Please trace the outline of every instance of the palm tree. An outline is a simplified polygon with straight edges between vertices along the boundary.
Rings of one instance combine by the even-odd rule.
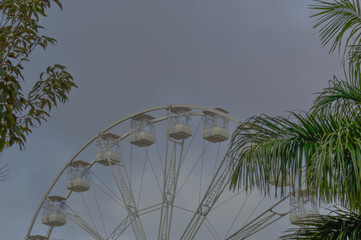
[[[288,117],[281,116],[275,117],[263,115],[253,117],[240,125],[234,134],[232,140],[232,154],[238,161],[234,168],[231,184],[233,188],[241,186],[250,189],[257,187],[266,194],[270,194],[270,180],[274,177],[278,178],[277,184],[282,195],[286,194],[286,181],[291,181],[293,190],[300,189],[304,184],[311,191],[317,195],[318,200],[329,203],[340,204],[347,210],[334,210],[330,216],[316,216],[303,220],[303,227],[283,237],[285,238],[302,239],[361,239],[361,106],[361,73],[360,69],[361,57],[361,10],[359,0],[334,0],[330,2],[315,0],[315,4],[310,7],[318,12],[311,17],[317,18],[315,28],[320,28],[320,37],[323,45],[331,44],[330,52],[337,50],[343,55],[343,61],[345,72],[345,80],[335,77],[329,81],[329,86],[319,93],[310,111],[300,113],[290,112]],[[344,227],[352,221],[356,227]],[[328,230],[332,235],[324,235]]]

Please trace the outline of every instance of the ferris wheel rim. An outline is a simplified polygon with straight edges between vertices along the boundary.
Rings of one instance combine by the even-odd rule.
[[[106,133],[113,128],[118,125],[134,117],[139,115],[161,110],[169,110],[173,108],[188,108],[192,109],[201,110],[198,116],[203,116],[205,111],[212,113],[225,118],[237,124],[241,124],[241,121],[228,114],[228,112],[217,110],[217,108],[213,108],[190,104],[171,104],[167,105],[164,105],[156,107],[146,109],[129,115],[111,124],[102,130],[81,147],[80,146],[79,150],[69,159],[61,170],[51,183],[50,185],[44,194],[34,214],[26,234],[25,239],[28,239],[34,226],[36,220],[44,203],[47,199],[47,197],[53,188],[67,168],[79,155],[79,154],[102,135]],[[72,192],[70,189],[64,198],[68,199]],[[53,227],[49,227],[47,234],[48,238],[51,233]],[[120,138],[123,139],[129,135],[125,135]]]

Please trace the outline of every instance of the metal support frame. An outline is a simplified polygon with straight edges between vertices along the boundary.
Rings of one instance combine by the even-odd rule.
[[[70,163],[74,161],[82,151],[86,149],[89,145],[99,138],[102,134],[107,133],[110,129],[132,118],[133,117],[143,113],[148,113],[161,110],[168,110],[172,108],[191,108],[190,116],[204,116],[204,111],[214,112],[216,114],[239,124],[240,121],[221,111],[203,106],[191,105],[177,104],[175,105],[165,105],[147,109],[127,116],[111,124],[102,130],[87,142],[72,156],[53,180],[48,188],[36,209],[25,236],[26,240],[29,237],[33,230],[34,225],[38,218],[39,213],[43,204],[55,185],[63,174]],[[128,216],[118,226],[114,231],[113,238],[118,238],[122,232],[130,226],[135,224],[139,226],[140,235],[144,237],[139,239],[145,239],[145,235],[139,219],[139,214],[135,204],[134,198],[130,200],[131,204],[127,204]],[[113,176],[118,176],[120,177],[115,177],[118,188],[120,189],[121,185],[128,189],[128,194],[132,196],[133,195],[130,188],[129,181],[127,183],[127,175],[124,163],[123,166],[123,178],[120,170],[115,170],[112,168],[120,168],[111,166]],[[155,123],[166,120],[169,116],[163,116],[151,121],[151,123]],[[121,140],[129,136],[131,132],[124,133],[120,138],[116,140]],[[49,227],[45,236],[49,237],[52,231],[53,227]],[[64,198],[68,199],[72,193],[72,191],[68,191]],[[127,198],[122,196],[122,199],[125,203]],[[117,178],[121,178],[124,184],[120,184],[120,180]],[[90,166],[93,166],[94,160]],[[132,205],[135,208],[131,208]],[[166,209],[163,206],[162,209]],[[138,223],[134,223],[135,220]]]
[[[112,174],[117,186],[124,204],[125,204],[126,210],[136,239],[139,240],[146,240],[146,236],[138,214],[138,210],[136,205],[136,201],[135,201],[133,192],[132,192],[129,179],[123,158],[121,158],[121,162],[118,164],[112,164],[108,156],[107,162],[108,161]],[[101,137],[100,136],[100,140],[104,151],[109,150],[105,146]],[[115,165],[116,172],[113,170]],[[122,167],[123,171],[121,170],[120,166]],[[125,232],[125,229],[122,231],[120,232]],[[123,225],[120,224],[118,227]]]
[[[94,229],[84,220],[73,210],[68,206],[67,205],[67,209],[68,209],[73,213],[64,212],[67,216],[68,217],[75,223],[87,232],[97,240],[104,240],[104,238]]]
[[[228,156],[228,152],[223,159],[214,177],[203,198],[197,210],[180,239],[180,240],[193,239],[209,213],[216,202],[230,181],[229,174],[232,168],[233,163],[233,159]],[[225,162],[229,162],[223,170],[222,169]]]
[[[80,227],[87,232],[97,240],[104,240],[104,238],[94,229],[83,219],[72,209],[67,205],[66,204],[66,208],[70,210],[70,212],[65,211],[55,204],[54,202],[47,199],[50,204],[51,204],[58,210],[64,214],[76,224]]]
[[[230,237],[226,238],[226,240],[238,240],[245,239],[256,233],[276,221],[288,214],[289,214],[290,211],[282,213],[279,213],[273,210],[275,207],[290,197],[290,194],[289,194],[261,214],[253,220],[231,235]]]
[[[110,235],[107,239],[118,239],[127,228],[132,225],[136,240],[146,240],[145,234],[139,217],[139,213],[135,202],[126,168],[123,159],[121,159],[121,164],[112,165],[108,159],[111,170],[127,212],[127,216],[122,221]],[[162,204],[159,208],[155,207],[150,208],[149,211],[154,211],[161,208],[161,218],[158,237],[162,240],[169,240],[170,236],[175,193],[182,156],[183,150],[183,142],[181,145],[182,150],[177,156],[176,147],[180,144],[179,142],[173,143],[173,150],[170,155],[169,162],[169,166],[164,168],[164,184]],[[181,239],[193,239],[204,221],[207,226],[206,218],[228,183],[227,175],[229,175],[233,160],[225,156],[204,196],[193,217],[182,236]],[[94,141],[117,125],[143,113],[148,113],[160,110],[169,110],[173,108],[191,108],[190,116],[204,116],[204,110],[213,113],[225,119],[239,124],[241,122],[222,111],[205,107],[193,105],[165,105],[138,112],[121,119],[109,125],[85,144],[70,158],[68,162],[54,179],[45,193],[38,206],[32,219],[25,238],[29,237],[42,206],[48,195],[51,191],[70,163],[74,161],[77,156]],[[258,217],[228,238],[230,240],[243,239],[250,236],[271,223],[266,222]],[[66,213],[67,216],[96,239],[104,239],[96,231],[77,214],[73,213]],[[150,121],[151,124],[163,121],[169,119],[169,115],[157,118]],[[281,217],[285,214],[277,214],[272,209],[274,206],[266,212],[272,215]],[[127,132],[117,139],[119,141],[129,136],[132,132]],[[49,237],[52,231],[53,227],[49,227],[46,236]],[[68,199],[72,192],[69,190],[64,199]],[[168,142],[171,141],[168,136],[167,145],[167,156],[166,163],[168,160]],[[214,230],[214,239],[219,238]],[[230,162],[225,166],[224,162]],[[94,163],[92,161],[90,168]],[[240,235],[242,231],[244,235]],[[67,208],[71,211],[70,207]],[[270,219],[265,216],[264,218]]]
[[[177,186],[179,172],[181,164],[183,153],[184,140],[178,142],[172,139],[170,139],[167,133],[166,154],[164,172],[164,178],[162,198],[162,204],[160,217],[160,221],[158,235],[158,240],[170,240],[170,235],[175,194]],[[171,152],[170,157],[168,151],[170,142],[173,143]],[[180,145],[180,150],[177,155],[177,145]],[[168,162],[168,157],[169,159],[169,165]]]
[[[127,216],[107,238],[106,240],[114,240],[118,239],[121,235],[132,223],[134,219],[128,216]]]

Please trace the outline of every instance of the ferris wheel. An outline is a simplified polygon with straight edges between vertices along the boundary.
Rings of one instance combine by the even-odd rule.
[[[200,239],[231,240],[245,239],[286,215],[289,211],[281,212],[276,209],[287,197],[270,203],[259,196],[253,196],[241,190],[233,191],[229,189],[230,174],[235,161],[229,154],[230,135],[240,122],[231,116],[222,108],[210,108],[193,105],[167,105],[149,109],[135,113],[123,118],[107,127],[91,139],[72,156],[54,179],[39,204],[32,219],[25,238],[34,240],[47,239],[95,239],[100,240],[133,239],[139,240]]]

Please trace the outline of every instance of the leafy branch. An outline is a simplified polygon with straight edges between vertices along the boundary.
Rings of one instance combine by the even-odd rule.
[[[0,22],[0,153],[5,148],[17,144],[22,150],[26,140],[26,136],[31,133],[31,129],[49,118],[51,109],[59,104],[68,101],[68,95],[72,89],[77,87],[73,80],[72,76],[66,71],[66,67],[58,64],[48,67],[44,73],[40,74],[40,80],[35,83],[31,91],[25,96],[22,87],[22,83],[25,79],[23,72],[23,62],[29,62],[31,53],[38,47],[46,49],[49,44],[52,45],[56,44],[56,40],[48,36],[40,34],[40,30],[44,28],[38,24],[41,17],[47,17],[46,12],[54,2],[62,9],[62,3],[58,0],[2,0],[0,3],[0,10],[2,14]]]

